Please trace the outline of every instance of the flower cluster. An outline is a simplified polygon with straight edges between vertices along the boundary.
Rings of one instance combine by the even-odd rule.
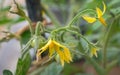
[[[70,63],[72,60],[70,52],[68,48],[62,45],[54,40],[50,39],[47,44],[37,51],[37,60],[41,54],[42,53],[47,50],[49,50],[49,54],[50,58],[54,53],[57,53],[59,55],[61,64],[63,65],[61,66],[64,66],[64,62]]]
[[[98,19],[105,27],[107,24],[104,19],[103,17],[102,17],[106,10],[106,6],[104,2],[103,3],[103,8],[104,6],[103,10],[103,12],[100,8],[96,7],[97,18],[84,15],[85,16],[82,16],[84,20],[85,20],[89,23],[93,23],[94,22]]]

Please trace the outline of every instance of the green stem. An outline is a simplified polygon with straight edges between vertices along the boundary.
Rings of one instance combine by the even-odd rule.
[[[34,33],[32,26],[32,22],[27,16],[23,17],[28,21],[29,25],[28,23],[30,29],[31,35],[32,37]]]
[[[39,36],[40,33],[41,35],[40,30],[44,30],[43,25],[41,22],[37,22],[37,24],[35,30],[35,35],[38,36]]]
[[[79,40],[78,50],[79,49],[81,51],[75,53],[80,53],[77,55],[81,55],[82,52],[82,54],[87,61],[90,62],[90,63],[94,68],[96,71],[98,75],[106,75],[106,71],[105,68],[104,70],[102,66],[97,63],[94,59],[87,55],[89,54],[85,53],[85,51],[83,47],[80,42]],[[80,36],[79,37],[80,39]],[[75,50],[74,49],[74,51],[75,51]]]
[[[118,60],[116,59],[114,60],[110,63],[108,64],[106,68],[106,72],[109,73],[114,66],[118,63]]]
[[[106,68],[107,64],[107,50],[108,40],[109,42],[111,32],[110,32],[112,28],[113,24],[111,24],[107,32],[104,45],[103,48],[103,67]]]
[[[51,32],[51,34],[55,34],[54,33],[64,30],[63,31],[67,29],[69,27],[64,26],[66,27],[61,27],[56,29]]]
[[[77,35],[84,39],[88,44],[94,46],[92,43],[87,40],[84,36],[77,32],[67,29],[67,31],[68,31]]]
[[[44,32],[44,28],[42,23],[41,22],[37,22],[37,24],[35,30],[35,37],[34,35],[35,39],[34,37],[35,43],[35,48],[34,46],[35,49],[35,53],[39,47],[40,43],[40,34]]]
[[[91,58],[88,56],[86,55],[88,54],[84,55],[85,59],[87,59],[88,63],[89,61],[95,69],[98,74],[99,75],[106,75],[106,70],[101,67],[102,66],[97,63],[96,62],[93,58]]]
[[[86,55],[88,54],[84,54],[85,59],[87,59],[93,66],[99,75],[106,75],[106,70],[101,67],[97,62],[96,64],[96,61],[88,56]],[[71,32],[77,35],[82,38],[89,44],[93,46],[95,46],[90,42],[82,35],[77,32],[67,29],[67,31]]]
[[[91,9],[87,9],[87,10],[80,11],[70,22],[68,25],[70,28],[72,24],[81,16],[83,16],[83,14],[85,14],[89,12],[90,13],[91,12],[95,13],[95,11]]]
[[[65,27],[59,28],[55,30],[52,31],[51,34],[55,34],[54,33],[62,30],[66,30],[75,34],[79,36],[85,40],[88,44],[94,46],[92,43],[87,40],[84,36],[79,33],[75,31],[73,31],[69,29],[71,27],[66,26]]]
[[[120,16],[120,15],[116,15],[118,16],[114,17],[114,19],[107,32],[104,45],[103,48],[103,67],[106,68],[107,64],[107,47],[109,42],[110,36],[111,38],[111,33],[113,33],[112,29],[115,28],[113,27],[119,23],[119,20],[118,20]]]
[[[33,39],[32,37],[27,43],[23,49],[21,51],[22,55],[21,53],[22,56],[21,57],[22,59],[29,50],[30,45]]]
[[[19,6],[15,0],[12,1],[16,4],[17,8],[15,9],[19,10],[17,12],[11,11],[10,12],[18,15],[24,18],[28,21],[31,34],[31,37],[34,33],[33,32],[32,26],[32,22],[25,14],[25,13]]]

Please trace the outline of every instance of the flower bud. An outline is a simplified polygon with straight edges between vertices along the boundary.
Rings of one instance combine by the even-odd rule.
[[[19,4],[14,4],[16,3],[12,4],[12,5],[9,11],[10,11],[10,13],[16,14],[22,17],[26,17],[25,12],[17,5]]]
[[[12,5],[9,11],[12,13],[13,13],[17,14],[19,11],[16,4],[12,4]]]

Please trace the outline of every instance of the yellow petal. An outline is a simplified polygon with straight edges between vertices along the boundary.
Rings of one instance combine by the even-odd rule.
[[[65,57],[62,51],[60,51],[59,55],[60,57],[61,65],[64,66]]]
[[[97,54],[98,48],[91,48],[91,51],[90,56],[92,57],[94,54],[97,58]]]
[[[51,57],[53,55],[54,51],[54,43],[52,41],[51,44],[49,46],[49,56]]]
[[[107,24],[104,19],[105,18],[99,17],[101,18],[98,18],[101,23],[105,26],[107,26]]]
[[[39,50],[46,50],[49,46],[51,44],[52,40],[50,39],[45,46],[44,46]]]
[[[53,40],[51,41],[55,44],[54,45],[56,51],[59,55],[62,67],[63,65],[64,67],[64,62],[70,63],[70,61],[72,61],[71,55],[68,48],[61,44]]]
[[[96,11],[99,19],[103,14],[103,13],[100,8],[96,7]]]
[[[65,60],[61,59],[61,65],[64,66],[64,61]]]
[[[104,2],[103,3],[103,14],[104,14],[106,10],[106,6]]]
[[[61,51],[62,51],[64,56],[65,56],[64,59],[65,61],[69,63],[71,61],[72,61],[71,55],[68,48],[60,44],[55,41],[54,42],[55,44],[60,47],[64,49],[62,50],[58,49]]]
[[[68,59],[68,63],[73,60],[72,59],[70,52],[68,48],[64,48],[64,52],[66,59],[67,61]]]
[[[64,66],[64,55],[62,51],[61,52],[58,46],[55,46],[55,49],[58,54],[59,54],[61,65]]]
[[[95,48],[93,51],[93,53],[97,58],[97,50]]]
[[[85,20],[89,23],[92,23],[96,21],[96,18],[91,17],[87,16],[82,16],[84,20]]]
[[[38,56],[42,55],[40,54],[47,50],[49,46],[52,42],[52,40],[50,39],[47,44],[40,49],[38,49],[37,53],[37,57]]]
[[[58,46],[60,47],[63,46],[59,43],[53,40],[53,43]]]
[[[64,59],[65,62],[70,63],[70,60],[65,52],[66,51],[63,51]]]

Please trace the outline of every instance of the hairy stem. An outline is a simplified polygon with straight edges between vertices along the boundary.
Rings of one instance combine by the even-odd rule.
[[[91,9],[87,9],[87,10],[80,11],[69,23],[68,25],[69,27],[80,17],[89,12],[90,14],[90,12],[95,13],[95,11]]]

